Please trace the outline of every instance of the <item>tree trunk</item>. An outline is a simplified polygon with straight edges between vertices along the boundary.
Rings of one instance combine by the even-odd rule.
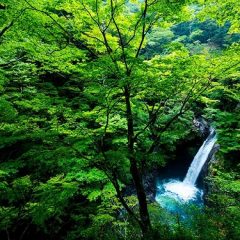
[[[139,204],[139,209],[141,222],[141,226],[140,226],[144,237],[145,236],[146,236],[151,228],[151,225],[148,211],[146,195],[144,189],[142,178],[142,176],[137,165],[137,163],[136,159],[134,155],[134,136],[133,123],[133,119],[130,101],[130,90],[129,86],[125,86],[124,89],[124,93],[126,105],[126,113],[128,128],[128,150],[130,162],[130,171],[133,179],[137,194],[137,196]]]

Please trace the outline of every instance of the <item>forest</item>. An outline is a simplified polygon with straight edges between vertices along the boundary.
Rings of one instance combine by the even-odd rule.
[[[0,240],[7,240],[240,240],[240,40],[240,1],[235,0],[0,0]]]

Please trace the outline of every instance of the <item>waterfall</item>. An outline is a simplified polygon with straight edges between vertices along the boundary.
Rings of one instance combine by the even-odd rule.
[[[189,201],[203,197],[202,196],[202,191],[195,186],[195,184],[200,173],[209,156],[209,155],[215,144],[217,140],[215,130],[211,127],[209,135],[200,148],[194,158],[183,181],[181,181],[174,179],[169,179],[166,181],[161,182],[163,183],[158,183],[157,187],[159,189],[156,196],[156,201],[162,206],[168,208],[169,198],[172,199],[181,200],[186,202]]]
[[[187,184],[194,185],[204,165],[207,160],[210,153],[216,141],[216,134],[214,129],[212,127],[209,135],[202,145],[200,149],[199,149],[192,162],[185,178],[183,182]]]

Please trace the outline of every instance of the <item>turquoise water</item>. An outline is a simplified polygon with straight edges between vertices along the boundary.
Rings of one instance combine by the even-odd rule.
[[[187,205],[195,205],[200,207],[203,206],[203,190],[194,186],[186,184],[181,181],[174,179],[166,179],[168,180],[164,180],[157,183],[157,189],[156,200],[160,205],[163,208],[167,210],[172,213],[176,213],[181,215],[184,214],[183,208],[184,209],[185,209]]]
[[[160,205],[163,208],[171,212],[175,212],[182,211],[182,206],[190,205],[203,206],[203,190],[195,185],[198,179],[201,171],[204,165],[208,159],[210,153],[214,146],[217,139],[216,134],[214,128],[211,128],[210,133],[207,138],[199,149],[194,158],[189,168],[185,177],[182,181],[175,179],[170,179],[162,180],[157,183],[157,189],[156,200]]]

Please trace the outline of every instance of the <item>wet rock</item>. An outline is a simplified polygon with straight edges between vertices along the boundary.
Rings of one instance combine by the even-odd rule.
[[[216,143],[209,155],[208,161],[207,161],[202,170],[202,176],[201,176],[203,180],[203,188],[204,194],[203,198],[205,205],[208,205],[207,197],[212,191],[213,185],[211,181],[207,179],[207,176],[211,175],[209,170],[211,165],[216,163],[217,159],[215,154],[216,154],[220,147],[220,145]]]
[[[157,189],[156,185],[156,181],[158,174],[158,172],[155,168],[150,174],[150,172],[145,174],[143,177],[143,184],[145,191],[147,199],[148,202],[151,203],[155,202],[155,197]],[[136,191],[133,183],[132,183],[125,187],[124,195],[127,196],[136,195]]]
[[[153,170],[150,174],[147,174],[147,175],[143,177],[143,181],[144,187],[147,197],[148,202],[153,203],[151,202],[155,202],[155,197],[157,189],[156,186],[156,179],[158,174],[157,170]]]
[[[202,136],[205,137],[209,134],[210,129],[210,125],[208,123],[204,118],[200,116],[201,117],[196,117],[193,119],[193,123],[194,125],[199,131]]]

